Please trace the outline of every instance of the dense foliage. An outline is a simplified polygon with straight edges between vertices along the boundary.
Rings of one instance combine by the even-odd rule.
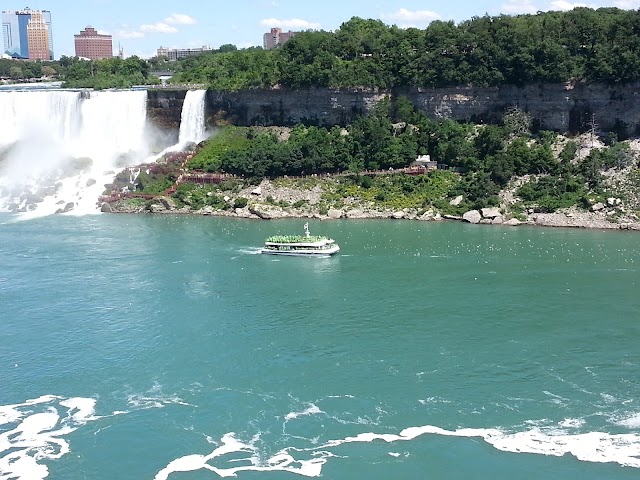
[[[45,62],[41,61],[33,62],[20,61],[7,59],[0,59],[0,78],[5,78],[15,80],[38,79],[42,77],[50,77],[58,75],[59,67],[58,62]]]
[[[367,20],[356,17],[342,24],[336,32],[310,31],[299,34],[279,48],[267,51],[254,47],[240,50],[232,45],[223,45],[217,50],[173,63],[157,57],[146,61],[137,58],[85,61],[64,57],[58,62],[23,62],[0,60],[0,76],[17,80],[56,75],[72,87],[125,87],[158,82],[149,74],[150,68],[175,70],[174,83],[203,83],[218,90],[235,90],[247,88],[300,87],[376,87],[390,89],[414,87],[442,87],[458,85],[492,86],[504,84],[521,85],[542,82],[585,81],[589,82],[622,83],[640,80],[640,11],[606,8],[594,9],[579,7],[567,12],[543,12],[533,15],[475,17],[457,24],[451,21],[434,21],[425,29],[391,27],[378,20]]]
[[[539,82],[583,81],[613,83],[640,81],[640,11],[626,11],[615,8],[590,9],[581,7],[567,12],[549,12],[533,15],[476,17],[458,24],[450,21],[434,21],[424,30],[413,28],[404,29],[386,25],[381,21],[352,18],[335,32],[311,31],[300,34],[276,50],[266,51],[254,48],[243,50],[226,49],[190,58],[178,64],[175,81],[179,83],[205,83],[215,89],[230,90],[258,87],[267,88],[277,85],[294,88],[314,86],[331,87],[378,87],[382,88],[425,87],[439,87],[459,85],[493,86],[503,84],[521,85]]]
[[[116,57],[98,60],[79,60],[78,58],[62,57],[59,63],[61,70],[61,76],[65,83],[65,87],[76,88],[93,88],[97,89],[114,88],[128,88],[135,85],[159,84],[159,79],[150,75],[150,67],[147,61],[134,56],[126,59]]]
[[[361,197],[392,207],[397,203],[419,205],[437,204],[438,200],[448,196],[463,195],[466,202],[456,209],[442,203],[438,205],[442,210],[454,213],[469,207],[477,208],[499,204],[498,194],[514,176],[532,175],[532,180],[521,187],[518,193],[524,202],[542,211],[550,211],[578,203],[585,203],[588,192],[598,193],[602,185],[602,170],[608,168],[623,168],[638,163],[626,144],[616,143],[607,149],[593,149],[589,155],[578,161],[577,155],[578,147],[574,142],[567,142],[556,159],[552,150],[557,138],[556,133],[543,131],[534,134],[530,131],[514,133],[508,113],[502,125],[473,125],[448,120],[432,121],[416,111],[400,96],[393,104],[383,102],[372,115],[361,117],[346,128],[294,127],[286,140],[270,129],[224,127],[190,162],[188,167],[208,171],[222,171],[246,178],[278,177],[348,172],[355,174],[343,178],[338,196],[348,196],[355,187]],[[369,177],[365,171],[404,168],[422,154],[427,154],[449,173],[438,171],[436,175],[412,177],[404,176],[401,181],[391,176]]]
[[[59,61],[49,62],[34,62],[0,59],[0,77],[8,78],[15,81],[22,81],[38,79],[45,77],[64,81],[64,86],[71,88],[93,88],[97,89],[116,88],[127,88],[137,85],[159,84],[159,79],[150,74],[150,63],[135,56],[124,59],[117,57],[99,60],[81,60],[76,57],[63,57]]]

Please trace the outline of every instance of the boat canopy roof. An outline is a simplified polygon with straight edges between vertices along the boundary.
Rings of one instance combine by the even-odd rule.
[[[288,243],[294,244],[301,243],[312,243],[325,242],[331,239],[325,236],[316,236],[294,235],[276,235],[267,238],[265,242],[268,243],[279,243],[277,244]]]

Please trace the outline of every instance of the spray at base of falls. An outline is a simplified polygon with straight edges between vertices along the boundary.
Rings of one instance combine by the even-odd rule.
[[[147,94],[146,90],[97,92],[56,90],[52,91],[22,91],[0,92],[0,118],[9,119],[0,131],[0,209],[16,212],[27,218],[58,213],[81,214],[98,213],[97,200],[119,171],[128,166],[154,162],[167,152],[182,150],[191,143],[198,143],[205,139],[205,90],[187,92],[184,103],[178,144],[168,148],[159,154],[151,155],[152,132],[147,123]]]

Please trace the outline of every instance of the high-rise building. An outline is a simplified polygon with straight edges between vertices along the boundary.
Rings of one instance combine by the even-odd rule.
[[[27,25],[28,50],[29,60],[50,60],[49,35],[47,25],[44,20],[41,13],[37,12],[38,13],[32,13]]]
[[[14,58],[40,60],[53,60],[54,56],[53,45],[53,38],[51,18],[51,12],[46,10],[33,10],[26,8],[22,10],[11,10],[2,12],[2,28],[4,53]]]
[[[88,26],[78,34],[74,35],[75,47],[75,55],[78,57],[88,58],[93,60],[113,57],[113,52],[112,35],[99,34],[94,28]]]
[[[274,48],[285,43],[295,36],[298,32],[289,31],[284,33],[281,28],[271,28],[270,32],[265,33],[263,36],[263,45],[264,49],[269,50]]]

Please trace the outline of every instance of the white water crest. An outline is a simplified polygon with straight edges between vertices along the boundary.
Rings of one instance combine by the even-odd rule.
[[[97,213],[97,200],[118,171],[125,166],[141,163],[149,157],[149,134],[146,121],[147,107],[147,91],[53,91],[22,91],[0,92],[0,209],[23,212],[26,217],[47,215],[63,210],[76,214]]]
[[[206,90],[189,90],[186,94],[181,113],[181,119],[178,144],[183,147],[188,143],[199,143],[206,139],[205,114],[205,106]]]
[[[243,443],[237,440],[234,433],[227,433],[221,440],[221,444],[207,455],[196,454],[183,456],[172,461],[156,475],[155,480],[167,480],[172,473],[202,470],[208,470],[222,477],[235,477],[240,471],[283,471],[307,477],[320,477],[324,464],[332,457],[348,458],[335,449],[345,444],[381,442],[391,443],[414,440],[425,435],[432,435],[467,438],[480,438],[500,451],[514,453],[525,453],[560,457],[569,454],[581,461],[599,463],[615,463],[627,467],[640,468],[640,434],[612,434],[601,432],[592,432],[580,434],[572,434],[557,430],[549,431],[538,428],[516,432],[509,432],[494,428],[485,429],[463,428],[456,430],[448,430],[435,426],[427,425],[407,428],[397,433],[387,433],[381,434],[369,432],[337,440],[331,440],[323,444],[307,448],[287,447],[266,460],[261,459],[257,448],[251,443]],[[229,466],[222,458],[230,453],[243,453],[247,456],[243,460],[234,455]]]
[[[43,461],[59,459],[71,451],[68,441],[64,438],[86,423],[99,419],[94,415],[96,400],[89,398],[65,398],[52,395],[47,395],[18,404],[0,406],[0,479],[37,480],[47,478],[49,471]],[[65,411],[64,417],[60,411]]]

